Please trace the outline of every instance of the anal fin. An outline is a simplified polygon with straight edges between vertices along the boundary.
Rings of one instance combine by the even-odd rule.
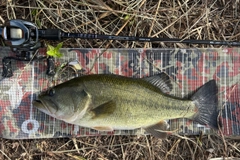
[[[158,123],[144,128],[146,132],[147,132],[156,137],[161,139],[165,139],[169,136],[167,135],[171,135],[171,131],[167,131],[167,130],[169,127],[168,123],[164,120],[163,120]]]

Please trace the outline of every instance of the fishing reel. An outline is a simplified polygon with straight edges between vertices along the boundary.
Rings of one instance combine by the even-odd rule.
[[[24,20],[16,19],[14,20],[10,20],[5,23],[0,29],[0,34],[2,37],[6,45],[10,47],[12,51],[17,55],[15,56],[8,56],[3,58],[2,61],[3,67],[3,71],[2,76],[5,77],[10,77],[14,74],[13,73],[11,65],[11,60],[28,61],[40,59],[36,57],[36,54],[38,50],[42,45],[39,41],[39,31],[36,25],[30,22]],[[48,64],[53,64],[51,61],[54,59],[52,58]]]
[[[39,41],[38,40],[38,28],[32,23],[27,21],[21,20],[11,20],[6,22],[2,30],[2,36],[4,40],[6,45],[10,46],[11,48],[14,52],[27,51],[32,51],[37,49],[41,46]]]

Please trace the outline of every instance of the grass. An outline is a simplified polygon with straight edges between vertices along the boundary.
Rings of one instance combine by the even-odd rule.
[[[150,136],[143,136],[139,137],[135,136],[101,136],[99,137],[94,137],[72,138],[68,139],[66,138],[31,140],[11,140],[1,139],[1,145],[0,152],[2,152],[0,159],[73,159],[77,160],[88,159],[208,159],[214,157],[240,157],[240,143],[234,140],[224,139],[225,143],[223,143],[223,139],[217,136],[187,137],[170,137],[166,140],[160,140]]]
[[[30,1],[20,0],[0,0],[0,24],[4,23],[4,20],[17,18],[24,19],[34,22],[40,28],[59,28],[66,32],[76,32],[106,34],[121,35],[177,38],[223,40],[240,41],[240,28],[238,25],[240,21],[239,0],[224,1],[226,0],[207,0],[203,1],[197,0],[186,1],[178,0],[111,0],[107,1],[99,0],[84,0],[80,1],[66,0],[34,0]],[[165,140],[157,139],[151,136],[110,136],[54,139],[26,140],[14,140],[0,139],[0,159],[73,159],[77,160],[88,159],[207,159],[217,157],[240,157],[240,144],[239,140],[228,139],[224,137],[216,135],[199,135],[186,137],[172,136]],[[173,44],[167,43],[130,42],[118,41],[95,40],[69,39],[64,41],[64,47],[93,48],[139,48],[160,47],[158,48],[171,47],[185,48],[194,47],[219,47],[221,46],[201,45],[190,45],[177,43]],[[57,42],[44,42],[51,43],[55,46]]]

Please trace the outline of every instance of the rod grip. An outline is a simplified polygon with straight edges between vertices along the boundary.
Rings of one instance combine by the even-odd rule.
[[[57,29],[41,29],[43,30],[39,30],[39,38],[41,38],[49,40],[61,40],[61,30]]]

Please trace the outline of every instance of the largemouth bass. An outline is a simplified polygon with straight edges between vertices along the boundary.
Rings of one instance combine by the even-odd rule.
[[[168,119],[183,118],[183,117],[191,119],[201,124],[208,125],[214,129],[218,129],[217,119],[218,115],[217,104],[217,92],[218,92],[215,80],[211,80],[204,85],[188,100],[172,96],[166,93],[171,91],[172,87],[169,77],[165,73],[161,73],[151,77],[141,78],[132,78],[116,75],[109,74],[91,75],[86,75],[79,77],[73,79],[58,85],[39,95],[37,100],[33,102],[33,105],[47,114],[69,123],[91,128],[100,131],[127,130],[139,128],[142,128],[153,135],[160,138],[166,138],[168,133],[167,131],[167,123],[163,120]]]

